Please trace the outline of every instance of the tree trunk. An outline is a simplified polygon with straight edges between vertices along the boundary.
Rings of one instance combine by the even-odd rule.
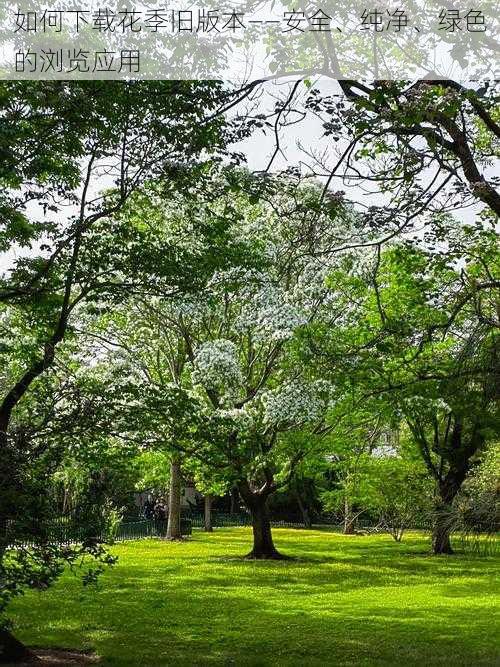
[[[351,508],[349,502],[347,498],[345,498],[344,505],[344,526],[343,533],[346,535],[351,535],[355,534],[355,519],[352,513]]]
[[[311,528],[312,524],[307,507],[306,508],[302,500],[300,494],[297,489],[295,493],[296,497],[298,506],[303,518],[304,526],[307,528]]]
[[[432,537],[432,550],[434,554],[454,554],[451,544],[450,535],[453,525],[453,511],[452,504],[459,491],[467,473],[467,465],[455,466],[449,470],[445,478],[439,482],[438,486],[439,496],[439,500],[436,506],[435,515],[435,519]]]
[[[284,559],[286,557],[279,553],[275,547],[273,541],[269,515],[267,507],[267,499],[260,503],[254,503],[250,510],[252,519],[253,539],[253,548],[246,558],[261,559]]]
[[[68,496],[69,494],[68,489],[66,485],[64,485],[63,494],[62,510],[62,514],[65,515],[67,511],[68,505]]]
[[[442,505],[437,509],[436,518],[433,530],[432,539],[432,550],[435,555],[444,554],[450,555],[454,553],[451,545],[450,534],[450,526],[448,518],[446,515],[447,510],[449,510],[449,505],[448,507]]]
[[[230,497],[230,514],[232,515],[236,513],[238,500],[238,491],[236,487],[231,488]]]
[[[178,456],[173,456],[171,461],[170,472],[169,506],[168,510],[168,521],[166,539],[175,540],[181,539],[180,520],[181,492],[181,473],[180,460]]]
[[[253,549],[247,554],[246,558],[251,559],[263,559],[284,560],[288,558],[280,553],[274,546],[268,509],[267,504],[268,496],[254,493],[250,489],[249,485],[245,482],[239,488],[241,496],[251,514],[253,534]]]
[[[204,498],[204,528],[205,532],[213,532],[212,521],[212,497],[210,494],[206,494]]]
[[[5,629],[0,630],[0,664],[14,664],[17,662],[23,662],[29,660],[34,662],[35,656],[31,651],[19,641],[7,630]]]
[[[448,493],[448,489],[441,485],[440,490],[440,499],[437,503],[435,509],[435,517],[432,535],[432,550],[435,555],[444,554],[450,555],[454,553],[451,545],[450,534],[452,526],[450,519],[452,511],[452,502],[455,494]]]

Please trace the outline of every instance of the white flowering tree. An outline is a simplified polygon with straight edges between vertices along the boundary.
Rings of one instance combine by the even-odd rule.
[[[192,419],[181,417],[189,432],[183,442],[172,439],[171,446],[201,460],[220,475],[222,470],[229,485],[236,485],[252,517],[254,544],[249,556],[256,558],[282,558],[273,543],[267,505],[269,496],[289,481],[297,464],[317,445],[334,392],[329,382],[310,376],[295,354],[301,337],[317,323],[329,324],[342,317],[347,305],[346,297],[327,288],[325,280],[334,267],[345,261],[344,241],[355,237],[355,221],[339,198],[324,199],[316,188],[294,188],[290,180],[282,181],[277,188],[264,183],[258,194],[246,191],[255,187],[255,180],[241,172],[238,190],[212,204],[205,204],[202,211],[188,199],[165,205],[151,191],[150,209],[165,216],[165,224],[171,225],[174,218],[188,226],[192,215],[204,215],[209,225],[225,216],[231,226],[233,243],[244,242],[249,250],[225,270],[214,270],[203,289],[183,298],[147,298],[129,303],[114,324],[115,343],[125,336],[121,349],[130,364],[139,369],[143,386],[140,392],[144,401],[154,385],[155,398],[180,391],[188,396]],[[158,418],[148,420],[147,437],[152,441],[167,438],[163,426],[169,418],[167,409],[155,409]],[[311,433],[310,438],[294,438],[289,435],[299,431]],[[151,419],[152,409],[146,411]]]

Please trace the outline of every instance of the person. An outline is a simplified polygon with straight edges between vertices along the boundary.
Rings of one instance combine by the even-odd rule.
[[[154,514],[155,528],[156,534],[162,537],[165,537],[167,529],[168,509],[166,503],[162,499],[158,499],[154,506]]]
[[[153,499],[151,495],[148,495],[143,508],[144,517],[149,520],[153,519],[154,517],[155,503],[154,505]]]
[[[155,520],[160,521],[165,521],[167,517],[167,509],[165,504],[162,499],[158,499],[154,506],[154,516]]]

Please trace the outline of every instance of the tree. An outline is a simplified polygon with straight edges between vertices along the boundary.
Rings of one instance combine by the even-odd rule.
[[[199,458],[193,456],[191,457],[185,457],[185,471],[194,482],[196,488],[204,497],[204,528],[205,532],[213,532],[212,513],[212,506],[214,497],[223,496],[228,490],[229,485],[223,471],[208,466]]]
[[[349,434],[344,442],[337,431],[332,432],[329,448],[330,474],[330,487],[321,494],[325,508],[329,511],[344,513],[344,534],[356,534],[355,523],[358,516],[365,515],[378,526],[386,529],[397,542],[401,541],[404,532],[407,528],[419,526],[427,522],[431,511],[433,496],[433,484],[412,443],[401,443],[399,433],[396,438],[392,429],[378,425],[369,438],[359,441],[355,438],[367,433],[371,415],[364,409],[358,416],[361,426],[344,430]]]
[[[280,558],[272,539],[267,503],[269,496],[290,481],[296,466],[317,443],[330,398],[330,385],[311,377],[294,362],[295,335],[307,322],[334,316],[332,304],[326,303],[325,262],[315,260],[314,253],[334,249],[340,238],[356,233],[355,224],[337,198],[323,202],[316,188],[296,189],[289,179],[279,179],[279,183],[260,182],[239,171],[221,174],[226,194],[202,210],[208,221],[228,220],[228,238],[234,248],[244,238],[247,252],[230,268],[214,271],[198,294],[176,298],[144,300],[135,308],[127,308],[126,336],[133,335],[122,348],[130,366],[138,368],[135,395],[141,395],[142,441],[169,446],[202,460],[208,465],[225,471],[227,482],[235,484],[252,517],[254,545],[250,558]],[[178,199],[174,211],[162,204],[165,224],[188,224],[193,214],[200,215],[199,203]],[[295,440],[282,435],[309,429],[311,437]],[[119,330],[107,336],[110,349],[119,345]],[[158,210],[153,194],[148,204],[149,215]],[[252,193],[257,187],[261,201]],[[175,420],[168,409],[174,406]]]
[[[92,433],[92,442],[84,442],[79,434],[76,438],[80,446],[76,447],[75,442],[69,443],[68,450],[63,453],[63,459],[54,472],[49,491],[52,495],[54,504],[61,516],[74,517],[84,503],[84,498],[95,497],[95,504],[108,505],[121,514],[134,510],[131,495],[138,479],[138,463],[135,449],[120,442],[116,439],[104,437]]]
[[[54,547],[50,558],[35,565],[18,550],[9,550],[12,531],[26,502],[30,505],[33,519],[38,516],[35,504],[28,502],[35,491],[24,483],[40,454],[26,444],[37,429],[25,407],[34,388],[53,366],[59,347],[73,330],[75,315],[86,308],[105,308],[126,291],[148,289],[152,283],[179,290],[191,273],[186,256],[180,262],[171,243],[166,244],[148,226],[131,226],[118,215],[130,197],[149,179],[162,175],[171,187],[188,183],[184,168],[203,169],[200,154],[221,144],[221,119],[210,115],[218,106],[219,84],[178,82],[87,82],[74,84],[46,82],[24,84],[3,81],[0,91],[1,114],[0,149],[6,158],[1,173],[2,249],[17,241],[33,249],[17,260],[0,281],[2,352],[5,363],[1,381],[0,416],[1,487],[0,508],[0,565],[7,557],[9,564],[3,608],[8,600],[8,592],[30,584],[30,570],[43,566],[52,579],[59,572],[62,550]],[[34,560],[45,548],[43,538],[31,550]],[[2,630],[5,646],[13,646],[12,637]],[[102,193],[103,184],[111,188]]]
[[[464,547],[480,553],[487,553],[495,548],[499,525],[500,510],[499,495],[499,479],[500,447],[496,442],[487,448],[478,464],[471,470],[463,485],[461,492],[456,498],[449,517],[449,522],[453,531],[459,533]]]
[[[180,525],[181,515],[181,489],[182,485],[181,462],[179,454],[174,454],[171,456],[170,467],[169,496],[168,509],[168,518],[166,539],[173,540],[181,539],[181,529]]]
[[[319,478],[321,467],[312,465],[303,466],[302,470],[298,469],[292,478],[289,487],[289,493],[284,496],[283,501],[288,511],[294,500],[298,507],[303,523],[306,528],[312,528],[315,518],[320,512],[319,490],[320,480]],[[273,508],[277,505],[274,501],[272,504]]]
[[[324,118],[325,135],[337,140],[344,134],[348,142],[348,149],[332,175],[373,182],[392,198],[391,213],[411,219],[418,213],[422,213],[448,189],[447,205],[459,208],[474,200],[484,204],[494,216],[500,215],[500,198],[496,174],[489,174],[489,165],[499,157],[496,142],[500,136],[498,121],[498,100],[494,86],[466,87],[455,81],[423,79],[410,84],[404,81],[381,81],[370,84],[349,80],[338,81],[344,97],[324,96],[319,89],[311,91],[308,106]],[[425,171],[433,174],[432,181],[425,186]]]
[[[427,467],[437,484],[438,498],[433,536],[433,553],[452,553],[446,516],[474,461],[481,453],[488,441],[499,429],[499,395],[496,379],[498,372],[498,336],[491,326],[480,325],[471,329],[470,314],[465,310],[447,331],[447,335],[442,342],[423,344],[422,356],[418,355],[410,377],[417,379],[417,384],[399,396],[399,406]],[[424,288],[419,295],[420,304],[429,297]],[[433,315],[445,319],[447,314],[440,312]],[[445,277],[437,275],[433,278],[439,280]]]
[[[389,532],[396,542],[400,542],[406,529],[420,526],[426,523],[431,511],[433,496],[433,485],[421,461],[402,456],[397,451],[387,452],[376,450],[373,454],[368,470],[369,480],[372,490],[370,508],[378,517],[381,523]]]
[[[337,424],[328,437],[328,444],[325,449],[329,463],[329,475],[334,488],[322,492],[322,502],[326,511],[336,513],[343,517],[343,531],[347,536],[356,534],[357,518],[372,508],[372,499],[373,491],[370,476],[372,462],[371,457],[372,450],[377,446],[382,432],[380,419],[363,409],[357,411],[350,401],[339,402],[328,417]],[[346,402],[351,405],[347,408]]]
[[[88,422],[95,406],[92,399],[69,400],[72,389],[65,373],[58,376],[54,368],[46,373],[43,383],[37,382],[16,413],[16,436],[23,449],[9,449],[9,460],[17,466],[10,472],[14,479],[9,486],[2,486],[3,508],[7,507],[9,515],[3,526],[2,539],[5,547],[0,564],[1,659],[10,663],[28,657],[31,653],[10,633],[10,625],[5,613],[12,598],[23,594],[26,588],[46,589],[58,578],[66,566],[74,568],[81,567],[83,584],[93,582],[106,566],[115,562],[102,545],[104,535],[109,534],[112,516],[107,507],[95,493],[82,494],[75,512],[61,521],[60,509],[52,491],[54,487],[54,475],[65,454],[74,446],[82,456],[86,443],[81,432],[87,432],[98,438]],[[90,483],[88,491],[100,491]]]
[[[437,498],[433,539],[433,553],[452,553],[447,515],[469,471],[489,440],[498,434],[498,337],[494,312],[496,283],[484,293],[479,310],[468,293],[464,293],[455,260],[431,251],[418,250],[400,244],[389,250],[376,262],[373,276],[364,282],[351,277],[347,279],[361,308],[353,320],[353,326],[338,337],[332,355],[338,365],[340,356],[357,359],[358,374],[351,371],[352,380],[364,387],[362,394],[376,400],[396,418],[402,417],[407,424],[429,474],[436,483]],[[485,262],[474,259],[466,266],[471,275],[484,270]],[[492,258],[488,235],[485,256]],[[496,259],[490,265],[488,271],[495,266]]]
[[[335,84],[325,85],[322,78],[313,86],[309,78],[311,71],[306,71],[303,78],[282,83],[274,104],[262,110],[258,117],[260,126],[272,136],[269,159],[264,170],[271,171],[287,143],[287,133],[292,125],[319,120],[324,131],[322,147],[302,146],[302,169],[311,175],[325,179],[325,193],[337,182],[350,189],[349,195],[352,202],[358,197],[358,210],[379,233],[374,242],[380,245],[402,233],[409,233],[416,220],[428,222],[434,213],[458,211],[473,205],[489,219],[496,219],[500,212],[500,198],[495,167],[498,163],[498,140],[500,133],[498,110],[498,87],[492,83],[465,85],[430,72],[427,78],[414,81],[380,79],[375,74],[374,81],[357,81],[339,73],[333,43],[326,46],[321,58],[324,63],[321,74],[338,79]],[[257,81],[250,87],[256,99],[256,89],[265,92],[267,83]],[[369,195],[368,199],[360,195],[360,187]],[[279,58],[287,47],[281,44]]]

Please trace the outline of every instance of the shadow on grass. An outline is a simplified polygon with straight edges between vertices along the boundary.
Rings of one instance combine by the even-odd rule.
[[[478,623],[471,618],[470,610],[441,605],[431,611],[425,606],[402,610],[396,606],[382,609],[375,605],[326,607],[314,606],[302,611],[291,610],[289,605],[277,606],[251,600],[245,595],[220,596],[207,591],[200,597],[196,590],[177,592],[174,605],[161,598],[161,594],[154,595],[148,602],[148,614],[144,615],[144,603],[140,600],[131,605],[129,600],[105,599],[103,603],[120,622],[116,623],[103,634],[90,632],[99,654],[107,657],[103,664],[138,665],[220,665],[224,664],[253,665],[305,665],[450,665],[452,658],[455,665],[497,665],[495,657],[478,633]]]
[[[495,647],[495,620],[491,589],[496,571],[493,559],[433,558],[421,553],[426,543],[417,537],[402,545],[380,537],[345,538],[331,533],[276,531],[280,550],[300,558],[294,561],[246,561],[240,556],[248,550],[248,532],[222,531],[213,537],[195,533],[192,540],[180,547],[151,541],[117,546],[121,559],[116,569],[106,574],[98,590],[82,590],[74,579],[64,578],[55,591],[42,596],[31,595],[17,603],[18,619],[23,628],[22,638],[32,643],[92,648],[103,657],[102,665],[247,665],[256,666],[391,665],[471,665],[489,666],[500,664]]]

